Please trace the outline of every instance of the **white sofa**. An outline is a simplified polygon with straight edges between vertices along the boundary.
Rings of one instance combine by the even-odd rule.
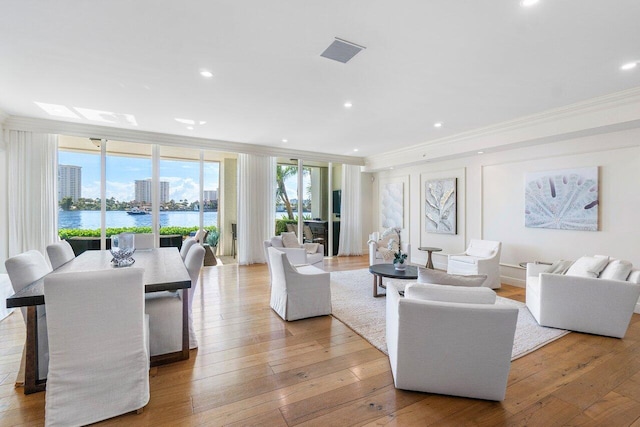
[[[546,273],[548,265],[529,263],[527,267],[526,286],[526,304],[530,312],[540,325],[600,335],[623,338],[625,334],[640,294],[640,270],[632,269],[625,280],[615,280],[599,277],[584,277],[569,275]],[[592,276],[596,274],[607,276],[602,272],[592,272]]]
[[[471,239],[468,247],[464,253],[458,254],[452,254],[448,256],[447,274],[472,275],[476,275],[483,274],[488,276],[483,286],[495,289],[501,288],[499,265],[501,252],[501,242],[485,240]]]
[[[267,264],[270,266],[268,251],[268,247],[273,247],[287,254],[287,258],[292,265],[299,265],[308,264],[318,268],[323,269],[324,265],[324,245],[318,243],[317,251],[309,255],[303,245],[297,248],[284,246],[281,236],[275,236],[268,240],[264,240],[264,247]]]
[[[401,297],[399,292],[404,284],[389,282],[387,286],[386,315],[386,337],[390,363],[396,388],[402,389],[499,401],[504,399],[511,362],[511,357],[518,312],[518,307],[511,305],[495,304],[496,296],[495,292],[485,287],[466,287],[426,284],[407,284],[405,290],[405,297]]]

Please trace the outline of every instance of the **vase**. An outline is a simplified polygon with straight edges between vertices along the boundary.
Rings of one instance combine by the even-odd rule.
[[[396,263],[394,264],[395,270],[400,271],[405,271],[406,269],[406,264],[404,263]]]

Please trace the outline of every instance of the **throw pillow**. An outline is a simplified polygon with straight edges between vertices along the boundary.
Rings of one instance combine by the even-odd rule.
[[[283,232],[282,234],[281,232],[282,241],[285,248],[299,248],[301,247],[300,243],[299,243],[295,233],[291,232]]]
[[[627,279],[627,281],[631,283],[640,284],[640,270],[636,269],[633,269],[629,275]]]
[[[446,285],[469,287],[481,287],[487,278],[487,275],[456,275],[422,267],[418,267],[418,283]]]
[[[567,276],[572,276],[593,278],[597,278],[608,263],[608,257],[595,257],[583,256],[576,261],[568,270],[566,273]]]
[[[563,260],[559,260],[555,262],[544,272],[552,274],[565,274],[569,268],[570,268],[573,263],[573,261]]]
[[[271,243],[272,247],[276,247],[279,248],[284,247],[282,240],[283,239],[279,236],[276,236],[271,238]]]
[[[307,254],[314,254],[318,252],[318,248],[319,244],[317,243],[304,243],[303,245]]]
[[[405,286],[405,298],[412,299],[433,301],[474,304],[494,304],[496,299],[496,293],[492,290],[486,287],[468,288],[463,288],[455,286],[427,284],[414,283]]]
[[[617,260],[617,259],[609,262],[608,264],[600,274],[599,278],[604,279],[623,281],[626,281],[633,267],[631,262],[623,260]]]

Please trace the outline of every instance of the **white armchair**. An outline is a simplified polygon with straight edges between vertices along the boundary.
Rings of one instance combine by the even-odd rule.
[[[289,321],[318,316],[331,314],[330,273],[309,265],[296,268],[290,264],[287,254],[271,246],[267,251],[270,261],[271,288],[270,307],[283,319]]]
[[[398,241],[397,234],[388,229],[382,236],[377,232],[370,234],[368,243],[369,251],[369,265],[388,263],[392,263],[394,258],[391,251],[388,250],[389,241],[392,240]],[[411,246],[409,243],[401,242],[401,248],[403,253],[408,254],[405,261],[406,265],[411,263]]]
[[[49,343],[51,349],[45,408],[45,426],[72,425],[85,425],[143,408],[149,400],[148,318],[144,315],[144,296],[143,269],[136,268],[50,274],[44,280],[44,291],[47,308]]]
[[[264,240],[264,246],[266,261],[270,269],[270,263],[268,251],[268,248],[272,247],[283,252],[287,255],[289,262],[294,265],[308,264],[321,269],[324,267],[324,245],[318,244],[316,252],[311,254],[307,252],[304,245],[298,245],[298,247],[285,247],[282,235],[273,237],[269,240]]]
[[[396,388],[433,393],[499,401],[505,397],[518,312],[517,306],[495,305],[495,292],[482,286],[474,288],[426,284],[408,284],[405,289],[405,297],[399,296],[400,285],[390,281],[387,288],[386,313],[386,336],[390,363]]]
[[[472,239],[465,253],[457,254],[452,254],[448,256],[448,263],[447,274],[473,275],[486,274],[487,278],[483,286],[495,289],[501,288],[499,264],[501,251],[501,242],[495,241]]]
[[[602,278],[545,273],[549,266],[540,264],[528,263],[526,281],[526,306],[540,325],[600,335],[623,338],[626,332],[640,294],[640,270],[632,269],[626,280],[613,280]]]

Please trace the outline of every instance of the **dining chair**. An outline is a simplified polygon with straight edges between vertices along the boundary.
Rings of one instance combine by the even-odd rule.
[[[145,312],[149,315],[150,323],[149,327],[150,335],[150,355],[153,356],[177,352],[182,350],[182,332],[183,328],[182,317],[182,291],[171,292],[165,291],[145,294]],[[200,270],[203,264],[205,251],[204,246],[197,244],[193,244],[186,255],[185,264],[191,279],[191,287],[189,291],[188,313],[190,349],[198,347],[193,324],[192,310],[193,298],[198,281]]]
[[[180,250],[180,254],[181,256],[183,261],[185,260],[188,253],[191,247],[192,246],[197,243],[195,237],[189,237],[183,241],[182,246]]]
[[[39,251],[31,250],[10,258],[5,261],[5,266],[15,294],[23,289],[23,288],[47,275],[51,270],[44,257]],[[37,314],[38,356],[39,379],[43,379],[47,378],[49,355],[46,312],[44,304],[36,307]],[[26,358],[26,354],[23,347],[23,351],[20,369],[15,384],[20,385],[24,384],[24,373]],[[21,309],[24,321],[27,322],[27,307],[22,307]]]
[[[134,246],[136,250],[151,249],[155,247],[155,241],[154,234],[150,233],[134,233]]]
[[[144,297],[143,268],[128,268],[51,274],[44,279],[44,290],[49,324],[50,362],[45,400],[45,426],[86,425],[143,408],[149,401],[148,317],[144,313]]]
[[[71,260],[75,258],[75,254],[70,244],[65,240],[52,244],[48,245],[46,249],[47,250],[47,254],[53,270],[57,269],[57,268]]]

